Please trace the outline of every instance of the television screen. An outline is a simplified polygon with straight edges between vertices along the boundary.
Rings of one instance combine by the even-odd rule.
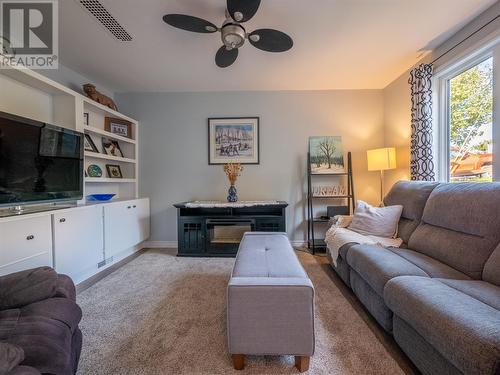
[[[83,195],[83,149],[82,134],[74,131],[9,114],[0,112],[0,205],[19,205],[25,203],[42,203],[48,201],[71,200],[81,199]]]

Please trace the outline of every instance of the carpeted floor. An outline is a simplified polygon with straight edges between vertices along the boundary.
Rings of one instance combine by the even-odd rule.
[[[177,258],[173,250],[149,250],[78,295],[78,302],[83,310],[82,328],[84,341],[78,374],[190,375],[213,374],[297,374],[292,357],[248,357],[244,372],[234,371],[226,349],[225,307],[226,286],[234,260],[230,258]],[[364,311],[323,260],[304,253],[299,252],[301,260],[316,288],[316,352],[311,361],[309,374],[394,374],[413,373],[411,366],[391,341]]]

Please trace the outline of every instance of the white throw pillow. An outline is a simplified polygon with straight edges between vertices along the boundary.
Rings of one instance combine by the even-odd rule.
[[[365,235],[370,235],[388,238],[393,238],[397,235],[398,223],[403,209],[403,205],[396,205],[384,207],[374,207],[365,202],[358,200],[349,229]]]

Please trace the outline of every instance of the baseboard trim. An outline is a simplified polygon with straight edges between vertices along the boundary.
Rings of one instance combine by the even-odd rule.
[[[144,247],[147,248],[170,248],[177,249],[178,245],[177,241],[147,241],[144,243]]]
[[[76,285],[76,293],[78,294],[82,292],[95,284],[121,267],[130,262],[142,254],[145,249],[145,245],[142,248],[138,250],[119,261],[111,265],[107,268],[101,271]]]

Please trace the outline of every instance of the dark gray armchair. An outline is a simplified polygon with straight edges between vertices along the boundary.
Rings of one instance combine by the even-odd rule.
[[[66,375],[75,374],[77,367],[82,344],[82,335],[78,325],[82,316],[81,310],[76,303],[75,287],[69,276],[57,274],[51,267],[41,267],[0,277],[0,375],[12,375],[51,374]]]

